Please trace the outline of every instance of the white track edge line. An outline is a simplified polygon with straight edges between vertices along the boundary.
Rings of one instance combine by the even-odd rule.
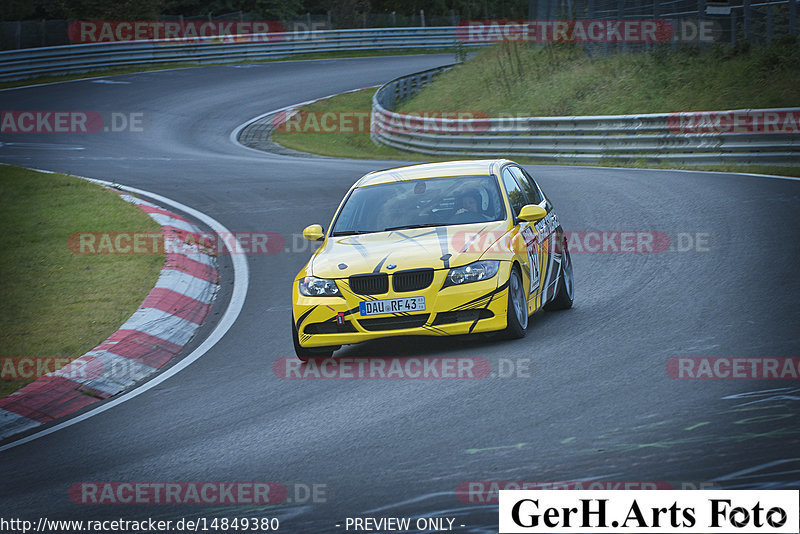
[[[234,269],[234,286],[228,307],[217,325],[209,336],[187,356],[168,369],[136,388],[87,412],[73,418],[0,447],[1,452],[45,436],[83,421],[108,410],[141,394],[158,385],[179,372],[201,357],[217,343],[233,325],[244,304],[249,284],[249,269],[244,255],[230,254]],[[139,189],[101,180],[84,177],[78,177],[94,183],[142,195],[180,210],[205,223],[216,232],[230,234],[229,230],[213,218],[195,209],[163,196]],[[240,246],[237,239],[236,246]]]

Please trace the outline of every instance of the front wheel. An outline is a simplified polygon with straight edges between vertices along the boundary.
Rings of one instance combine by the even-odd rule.
[[[326,358],[332,357],[335,347],[306,348],[301,346],[299,342],[299,337],[296,324],[292,317],[292,333],[294,349],[297,357],[304,362],[313,357]]]
[[[504,336],[510,339],[517,339],[525,337],[528,324],[528,318],[527,301],[521,275],[518,268],[514,265],[511,272],[508,283],[507,327],[504,332]]]
[[[567,246],[566,238],[564,241],[559,280],[553,300],[544,305],[544,309],[548,311],[568,309],[572,307],[574,296],[574,291],[573,272],[571,258]]]

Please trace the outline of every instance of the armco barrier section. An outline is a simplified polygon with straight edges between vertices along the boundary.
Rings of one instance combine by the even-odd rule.
[[[398,49],[440,49],[482,46],[486,43],[465,43],[457,40],[456,27],[431,27],[427,28],[399,28],[340,30],[323,30],[298,33],[280,33],[221,36],[81,44],[16,50],[0,52],[0,80],[8,81],[43,75],[61,75],[99,69],[179,62],[231,62],[259,60],[285,57],[298,54],[349,51]]]
[[[800,108],[601,116],[464,118],[430,117],[392,112],[399,102],[411,96],[430,83],[436,75],[454,66],[447,66],[397,78],[382,86],[373,97],[371,119],[371,136],[374,142],[408,151],[432,155],[486,157],[525,157],[538,162],[598,163],[642,160],[649,163],[660,161],[682,164],[728,163],[770,165],[800,164]]]

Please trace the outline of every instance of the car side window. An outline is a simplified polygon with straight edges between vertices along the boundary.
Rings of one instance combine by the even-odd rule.
[[[524,193],[507,166],[501,171],[501,178],[509,198],[509,202],[514,213],[514,217],[518,215],[521,209],[527,203]]]
[[[541,204],[542,198],[538,189],[533,181],[521,168],[512,166],[511,165],[510,170],[521,186],[527,198],[527,204]]]

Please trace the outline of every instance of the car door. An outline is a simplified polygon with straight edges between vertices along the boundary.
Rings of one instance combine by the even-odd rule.
[[[541,274],[541,292],[542,300],[541,305],[553,298],[556,290],[561,259],[560,250],[561,246],[559,241],[562,235],[556,214],[552,206],[532,177],[521,167],[511,166],[510,170],[528,196],[529,203],[537,204],[547,211],[547,216],[543,219],[534,224],[539,240],[539,265],[543,266]]]
[[[524,250],[524,254],[517,253],[523,268],[523,282],[528,289],[528,309],[530,314],[541,306],[540,292],[541,284],[541,259],[540,251],[541,247],[535,225],[526,221],[518,221],[518,233],[514,240],[519,240],[518,244],[512,248],[517,251]],[[514,166],[504,166],[501,171],[501,180],[508,197],[512,212],[515,219],[523,206],[533,203],[524,189],[513,173]]]

